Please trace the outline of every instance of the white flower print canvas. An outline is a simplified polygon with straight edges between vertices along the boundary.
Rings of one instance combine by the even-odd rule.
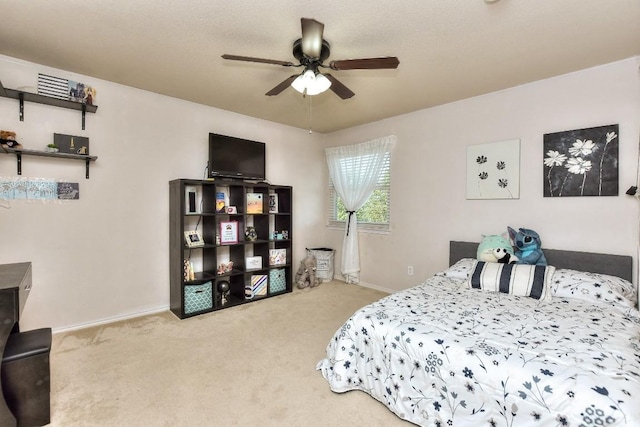
[[[611,125],[545,134],[543,139],[544,151],[544,197],[595,196],[618,196],[618,124]]]
[[[466,199],[519,199],[520,139],[467,146],[467,176]]]

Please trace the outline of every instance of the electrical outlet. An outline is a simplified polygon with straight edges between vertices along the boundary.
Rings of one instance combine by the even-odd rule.
[[[407,275],[412,276],[414,273],[413,266],[408,266],[407,269]]]

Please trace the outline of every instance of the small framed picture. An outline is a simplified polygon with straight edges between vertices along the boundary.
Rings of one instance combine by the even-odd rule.
[[[249,269],[261,269],[262,267],[262,257],[260,256],[248,256],[246,259],[246,268]]]
[[[237,214],[237,208],[234,206],[228,206],[226,209],[226,213],[229,214]]]
[[[200,232],[196,230],[189,230],[191,231],[186,231],[184,232],[185,238],[186,243],[189,248],[202,247],[205,243]]]
[[[220,244],[231,244],[238,243],[238,221],[220,221]]]

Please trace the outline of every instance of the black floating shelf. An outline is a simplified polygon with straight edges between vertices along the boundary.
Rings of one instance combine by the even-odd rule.
[[[84,103],[50,97],[42,95],[6,88],[3,87],[0,81],[0,96],[19,100],[20,104],[19,109],[19,115],[20,121],[24,121],[24,101],[53,106],[74,110],[82,111],[82,129],[85,130],[85,115],[87,112],[91,113],[95,113],[98,107],[94,105],[88,105]]]
[[[97,160],[97,156],[84,155],[42,151],[23,149],[15,149],[2,146],[2,151],[0,153],[11,154],[15,154],[17,158],[17,174],[22,175],[22,155],[31,156],[35,156],[66,159],[69,160],[76,160],[85,161],[86,165],[86,179],[89,179],[89,168],[90,162]]]

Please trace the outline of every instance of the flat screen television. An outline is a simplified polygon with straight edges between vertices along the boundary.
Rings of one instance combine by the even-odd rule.
[[[265,180],[266,177],[265,170],[266,159],[265,154],[265,144],[261,142],[253,141],[240,138],[211,133],[209,135],[209,177],[224,177],[241,179],[260,180]]]

